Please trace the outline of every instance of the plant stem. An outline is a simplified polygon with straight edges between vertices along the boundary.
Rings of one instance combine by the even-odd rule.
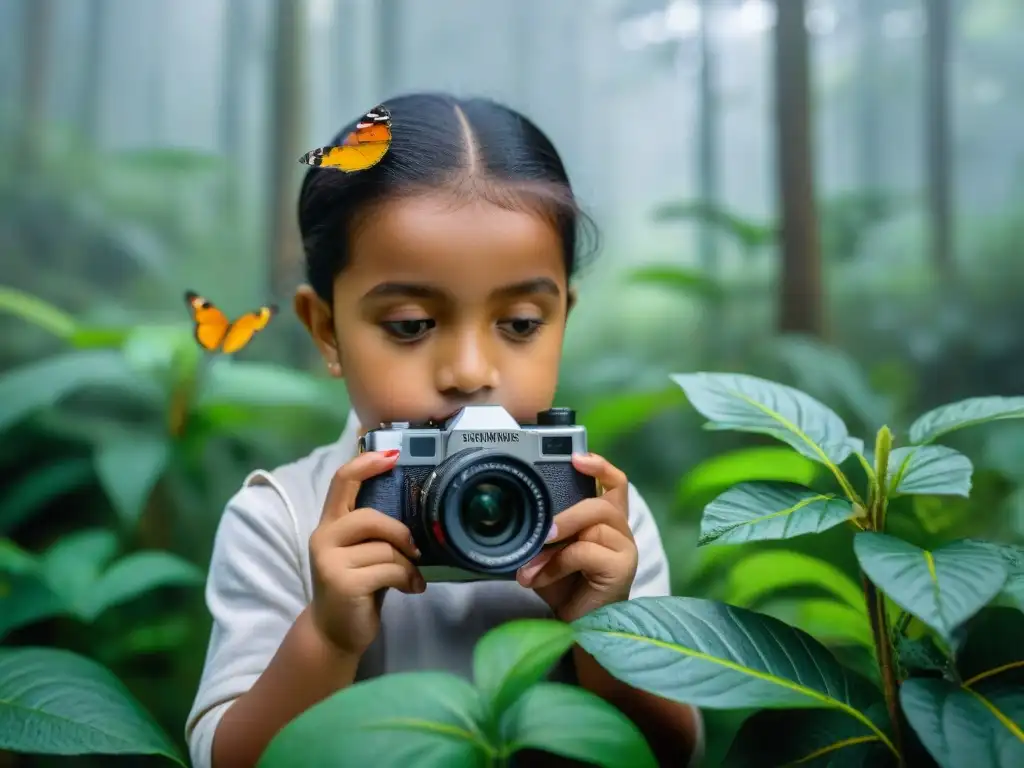
[[[862,572],[861,577],[871,625],[885,700],[893,731],[893,740],[898,753],[897,759],[900,768],[905,766],[902,714],[898,698],[898,684],[884,596]]]

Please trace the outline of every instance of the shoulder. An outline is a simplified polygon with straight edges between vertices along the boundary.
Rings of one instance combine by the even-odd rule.
[[[628,499],[628,516],[630,528],[638,551],[638,567],[630,597],[649,596],[662,596],[670,594],[670,580],[668,560],[655,516],[638,490],[630,483]]]

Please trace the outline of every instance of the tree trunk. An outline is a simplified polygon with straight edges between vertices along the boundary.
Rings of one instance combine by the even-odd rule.
[[[240,175],[244,170],[242,131],[243,62],[248,47],[249,35],[249,4],[242,0],[227,0],[225,11],[224,42],[224,54],[221,85],[220,124],[220,145],[226,164],[222,193],[222,204],[225,215],[231,219],[237,215],[239,208]]]
[[[884,184],[881,171],[880,110],[879,88],[881,80],[881,62],[882,48],[880,32],[880,13],[879,0],[860,0],[858,7],[858,40],[859,74],[857,79],[858,99],[857,107],[859,131],[858,142],[861,187],[869,192],[879,190]]]
[[[108,0],[89,0],[86,33],[86,49],[82,70],[82,84],[78,97],[78,115],[79,131],[91,148],[96,149],[100,142],[100,107],[102,103],[102,72],[105,37],[109,8]]]
[[[925,3],[927,23],[926,47],[926,102],[925,117],[927,177],[932,256],[936,270],[943,281],[950,282],[954,276],[950,159],[949,74],[950,43],[949,39],[950,13],[949,0],[930,0]]]
[[[716,162],[717,158],[717,104],[714,94],[715,65],[712,48],[710,16],[713,11],[714,4],[712,0],[700,0],[700,57],[698,99],[698,163],[699,171],[698,184],[699,196],[703,203],[710,208],[718,205]],[[716,230],[712,222],[702,221],[700,225],[699,240],[700,264],[705,273],[713,276],[716,271]]]
[[[813,177],[813,155],[809,71],[809,42],[805,24],[805,0],[778,0],[774,60],[778,191],[781,211],[781,264],[778,325],[779,333],[798,333],[821,337],[825,336],[821,255]]]
[[[44,132],[47,113],[51,35],[54,8],[51,0],[25,0],[22,56],[21,130],[19,151],[16,155],[16,163],[24,170],[30,172],[38,166],[43,148]]]
[[[378,38],[376,49],[378,76],[378,88],[377,101],[381,102],[397,94],[401,64],[400,55],[403,48],[399,39],[401,19],[400,0],[378,0],[376,25]],[[370,108],[375,105],[366,105],[366,109]]]
[[[303,48],[301,41],[305,17],[303,0],[276,0],[275,38],[272,65],[272,94],[268,101],[270,130],[269,142],[270,188],[268,217],[270,230],[268,240],[269,247],[270,295],[277,301],[287,300],[301,274],[302,252],[295,206],[301,167],[298,160],[304,150],[301,141],[302,111],[304,103],[302,65]]]

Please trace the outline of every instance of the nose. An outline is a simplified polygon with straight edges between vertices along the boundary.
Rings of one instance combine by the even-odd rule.
[[[495,363],[493,346],[485,335],[475,330],[464,330],[453,334],[446,344],[440,345],[439,356],[436,367],[436,387],[439,392],[449,395],[465,396],[489,392],[498,386],[498,370]]]

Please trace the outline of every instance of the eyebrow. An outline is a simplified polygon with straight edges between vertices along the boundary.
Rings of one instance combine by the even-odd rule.
[[[366,293],[362,299],[369,300],[390,297],[404,297],[429,299],[450,298],[450,293],[440,288],[426,284],[387,282],[377,285]],[[541,293],[561,297],[561,292],[555,281],[546,277],[539,277],[498,288],[491,292],[491,298],[507,298]]]

